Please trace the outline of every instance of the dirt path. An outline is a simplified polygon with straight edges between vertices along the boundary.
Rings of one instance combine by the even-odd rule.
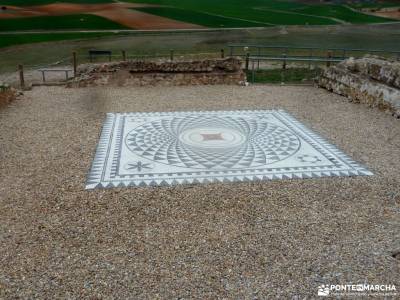
[[[318,15],[307,14],[295,12],[288,11],[282,10],[265,8],[261,7],[256,7],[253,9],[257,10],[274,12],[287,14],[298,15],[316,18],[320,18],[329,20],[342,24],[349,24],[349,23],[337,18],[331,17],[322,16]]]
[[[390,8],[382,10],[375,12],[368,12],[364,10],[359,10],[352,7],[348,5],[343,5],[347,8],[357,13],[361,13],[367,15],[376,16],[390,19],[397,20],[395,19],[400,19],[400,12],[395,10],[397,10],[400,8]]]
[[[8,8],[5,10],[0,10],[0,19],[8,19],[26,17],[42,16],[45,15],[43,12],[35,10],[36,9],[31,9],[28,7],[7,6],[6,6]]]
[[[151,4],[129,3],[120,3],[98,4],[83,4],[61,3],[54,3],[52,4],[36,6],[21,7],[15,6],[6,6],[8,9],[0,11],[0,19],[15,18],[37,16],[45,16],[64,15],[71,14],[90,13],[99,11],[110,10],[130,9],[131,8],[147,7],[156,6]]]
[[[178,21],[134,10],[122,8],[118,9],[108,10],[99,11],[92,14],[94,14],[108,19],[123,25],[130,28],[139,29],[191,29],[202,28],[202,26],[197,25]]]
[[[7,10],[3,11],[0,11],[0,19],[18,18],[40,16],[54,16],[76,14],[92,14],[103,17],[132,29],[198,29],[204,27],[197,25],[178,21],[138,11],[132,10],[132,8],[155,6],[150,4],[121,3],[99,4],[82,4],[60,3],[54,3],[46,5],[26,7],[7,6]]]
[[[398,9],[399,10],[385,11],[380,11],[372,13],[371,14],[381,17],[383,17],[387,18],[400,20],[400,10]]]
[[[56,15],[62,13],[64,14],[83,13],[99,11],[108,10],[113,10],[134,8],[155,6],[156,5],[147,4],[125,3],[119,3],[97,4],[83,4],[61,3],[55,3],[46,5],[38,6],[34,6],[29,9],[41,12],[50,14],[51,15]]]

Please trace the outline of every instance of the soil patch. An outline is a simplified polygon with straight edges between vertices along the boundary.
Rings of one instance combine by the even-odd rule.
[[[383,11],[379,11],[372,13],[374,15],[387,18],[396,19],[400,20],[400,8],[395,9],[397,10]]]
[[[174,20],[150,14],[134,10],[123,8],[118,9],[106,10],[99,11],[94,13],[95,15],[103,17],[130,28],[137,29],[147,29],[151,30],[158,29],[189,29],[202,28],[202,26]]]
[[[0,108],[5,105],[9,103],[15,99],[17,94],[16,95],[16,91],[13,89],[8,89],[4,90],[0,90]]]
[[[157,5],[134,3],[120,3],[98,4],[83,4],[61,3],[54,3],[52,4],[26,7],[8,6],[6,10],[0,10],[0,19],[21,18],[25,17],[46,16],[55,16],[77,14],[94,14],[108,19],[133,29],[185,29],[202,28],[201,26],[184,22],[177,21],[162,17],[133,10],[131,9],[133,8],[157,6]]]

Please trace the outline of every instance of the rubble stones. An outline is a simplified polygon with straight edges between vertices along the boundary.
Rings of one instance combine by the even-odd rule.
[[[175,62],[171,61],[155,62],[132,61],[100,64],[89,64],[81,65],[76,72],[78,76],[68,83],[67,87],[107,86],[140,86],[159,85],[163,86],[182,85],[197,85],[220,84],[239,84],[246,81],[245,73],[242,70],[242,64],[241,60],[234,58],[228,58],[226,59],[213,59],[193,61],[183,61]]]

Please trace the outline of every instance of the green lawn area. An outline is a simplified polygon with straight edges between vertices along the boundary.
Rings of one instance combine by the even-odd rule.
[[[299,1],[277,0],[227,0],[122,0],[125,2],[157,4],[163,7],[154,7],[140,8],[141,11],[177,20],[215,28],[246,27],[258,27],[276,25],[330,25],[344,22],[353,23],[372,23],[393,21],[385,18],[365,14],[353,10],[343,5],[317,4],[312,5],[303,3]],[[100,17],[89,15],[70,15],[59,17],[45,17],[23,18],[4,21],[0,21],[0,30],[59,29],[123,29],[123,26]],[[0,0],[0,4],[29,5],[35,5],[58,2],[54,0]],[[79,3],[106,3],[115,2],[112,0],[67,0],[64,2]],[[390,4],[389,0],[381,5]]]
[[[113,35],[115,33],[54,33],[50,34],[8,34],[0,35],[0,48],[17,45],[44,42],[68,40],[86,39],[95,38]]]
[[[139,10],[148,13],[181,21],[200,25],[208,27],[218,28],[219,27],[257,27],[261,24],[252,22],[238,20],[227,17],[222,17],[205,13],[189,10],[171,7],[144,7],[142,8],[137,8],[134,10]]]
[[[255,71],[254,76],[254,83],[297,83],[312,82],[317,75],[322,71],[318,67],[317,69],[299,68],[290,68],[285,70],[280,69],[276,69],[264,70]],[[247,71],[247,79],[249,82],[253,82],[253,75],[252,71]]]
[[[384,1],[382,0],[380,1],[371,2],[355,3],[350,3],[349,6],[359,9],[364,8],[378,8],[391,7],[395,7],[400,6],[400,2],[395,0],[388,0]]]
[[[316,15],[336,18],[350,23],[371,23],[386,22],[391,21],[390,19],[374,16],[369,15],[361,13],[358,13],[344,6],[338,5],[314,5],[310,6],[305,6],[301,8],[297,8],[292,11],[295,11],[301,13]]]
[[[156,4],[187,10],[192,14],[195,12],[212,14],[249,21],[254,21],[272,25],[303,25],[307,24],[312,25],[324,25],[337,23],[335,20],[327,18],[334,18],[353,23],[371,23],[391,21],[388,19],[372,16],[356,12],[342,5],[331,5],[325,4],[309,5],[298,2],[290,1],[266,0],[248,0],[244,2],[241,0],[203,0],[201,1],[195,0],[124,0],[129,2]],[[182,18],[182,13],[174,11],[157,11],[154,13],[171,17]],[[302,14],[307,14],[312,16],[300,15]]]
[[[112,0],[67,0],[63,1],[51,0],[0,0],[0,6],[3,5],[25,6],[42,5],[59,2],[72,3],[82,3],[86,4],[97,3],[108,3],[115,2]]]
[[[83,14],[77,14],[75,15],[51,16],[30,17],[28,18],[4,19],[0,19],[0,31],[32,30],[42,30],[51,29],[55,30],[70,29],[127,29],[124,26],[101,17],[93,15]]]
[[[258,7],[254,10],[262,11],[268,14],[269,18],[273,19],[275,23],[273,24],[282,25],[286,25],[287,22],[293,22],[287,25],[332,25],[340,23],[332,19],[315,15],[303,15],[299,13],[288,10],[277,10],[272,8],[264,7]]]
[[[242,21],[257,22],[258,26],[273,25],[303,25],[307,24],[314,25],[335,24],[336,22],[323,18],[319,18],[318,16],[312,17],[305,16],[282,12],[278,12],[258,9],[260,7],[272,7],[275,9],[285,9],[290,7],[294,8],[299,7],[298,3],[290,2],[285,2],[274,0],[248,0],[245,2],[237,0],[221,0],[217,1],[211,0],[204,0],[200,1],[194,0],[188,0],[184,1],[178,0],[125,0],[129,2],[156,4],[177,8],[194,12],[210,14],[236,19]],[[172,17],[178,13],[175,12],[168,12]],[[167,14],[166,12],[162,12],[163,14]]]

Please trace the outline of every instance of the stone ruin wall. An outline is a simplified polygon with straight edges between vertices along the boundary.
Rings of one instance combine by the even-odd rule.
[[[74,87],[105,86],[153,86],[200,85],[223,84],[243,84],[246,80],[246,76],[242,69],[242,64],[241,60],[234,58],[229,58],[225,59],[214,59],[193,61],[173,62],[169,61],[165,62],[135,62],[131,61],[123,62],[99,64],[91,64],[81,65],[77,71],[77,77],[68,82],[67,87]]]
[[[377,107],[382,110],[387,111],[400,119],[400,62],[388,60],[373,56],[366,56],[359,59],[353,59],[351,58],[325,70],[319,78],[318,81],[319,86],[328,90],[346,97],[352,102],[368,104],[371,107]]]

